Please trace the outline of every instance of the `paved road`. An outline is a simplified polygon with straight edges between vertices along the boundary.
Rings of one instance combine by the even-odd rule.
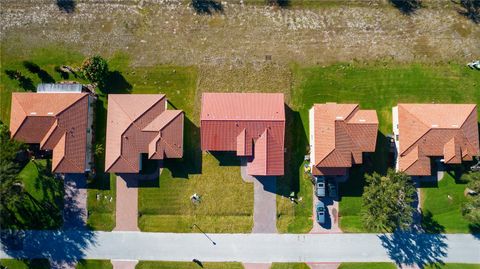
[[[304,234],[300,235],[290,234],[209,234],[215,245],[203,234],[185,234],[126,232],[50,231],[42,232],[36,231],[25,234],[23,251],[2,248],[0,258],[13,257],[44,257],[53,260],[65,259],[70,260],[83,258],[92,259],[153,260],[190,261],[194,258],[204,261],[236,261],[249,263],[282,262],[367,262],[394,261],[398,263],[423,264],[434,261],[474,263],[480,263],[480,240],[472,235],[446,235],[404,234],[385,235],[367,234]]]

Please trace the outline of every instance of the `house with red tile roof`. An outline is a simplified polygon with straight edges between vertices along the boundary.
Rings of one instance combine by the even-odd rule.
[[[393,126],[398,157],[396,165],[397,170],[403,171],[408,174],[414,176],[430,176],[432,172],[431,166],[431,157],[436,158],[441,158],[441,161],[446,164],[459,164],[463,161],[468,161],[472,160],[474,156],[480,155],[477,111],[477,106],[474,104],[398,104],[393,110]]]
[[[39,144],[41,150],[52,150],[52,172],[57,173],[83,173],[91,169],[92,159],[91,144],[93,116],[93,106],[94,98],[86,93],[63,93],[50,92],[46,93],[12,93],[12,99],[10,125],[11,138],[30,144]]]
[[[202,97],[201,120],[201,150],[206,151],[234,151],[237,156],[247,158],[247,174],[255,176],[279,176],[284,174],[284,151],[285,129],[285,118],[284,95],[280,93],[204,93]]]
[[[363,161],[363,152],[375,152],[378,127],[378,118],[375,110],[360,110],[359,104],[345,104],[327,103],[325,104],[316,104],[309,110],[310,142],[310,159],[312,174],[318,176],[322,175],[329,176],[342,176],[347,174],[349,168],[356,164],[361,164]]]
[[[141,154],[147,154],[148,159],[158,160],[162,160],[166,158],[183,158],[183,131],[184,113],[180,110],[167,110],[167,97],[163,94],[108,94],[108,100],[107,123],[106,145],[105,168],[105,172],[122,173],[138,173],[141,169]]]

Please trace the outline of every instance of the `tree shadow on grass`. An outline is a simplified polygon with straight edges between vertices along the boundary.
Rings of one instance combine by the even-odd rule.
[[[422,212],[422,216],[421,225],[422,228],[425,233],[433,234],[437,234],[444,233],[445,231],[445,227],[437,222],[437,221],[433,219],[433,214],[429,211],[427,210],[426,212]]]
[[[28,61],[24,61],[23,64],[24,67],[30,72],[37,75],[43,83],[55,83],[55,81],[52,76],[42,69],[36,64],[32,62]]]
[[[76,7],[76,3],[75,0],[57,0],[56,3],[60,11],[67,13],[72,13],[74,12]]]
[[[290,2],[292,1],[288,0],[266,0],[266,1],[268,5],[272,5],[277,6],[283,8],[289,7],[291,3]]]
[[[391,4],[399,10],[404,14],[409,15],[413,14],[416,11],[422,7],[422,3],[421,0],[389,0]]]
[[[223,12],[223,7],[221,3],[217,1],[213,0],[192,0],[191,4],[193,8],[197,13],[202,14],[211,15],[218,12],[221,13]]]
[[[61,210],[59,205],[46,204],[42,201],[39,201],[26,192],[25,198],[19,200],[15,208],[9,208],[9,219],[2,218],[2,229],[0,238],[3,251],[9,256],[16,259],[24,259],[41,258],[50,260],[53,264],[62,265],[68,264],[73,265],[80,259],[84,258],[84,251],[89,245],[95,243],[95,236],[93,232],[78,226],[72,227],[67,226],[65,230],[52,230],[59,228],[57,223],[61,223]],[[66,199],[61,205],[65,207],[66,211],[72,213],[65,216],[72,218],[70,223],[84,223],[81,213],[83,209],[76,203],[75,196],[66,197]],[[42,174],[49,174],[48,166],[39,166],[38,170],[43,169]],[[32,203],[26,202],[28,200],[32,201]],[[57,179],[60,184],[63,182]],[[5,213],[2,209],[2,215]],[[60,217],[60,221],[56,220]]]
[[[34,162],[38,173],[38,176],[32,180],[37,193],[42,195],[41,198],[37,198],[30,194],[27,190],[23,189],[10,193],[9,199],[6,201],[6,205],[2,207],[0,222],[1,229],[25,230],[56,229],[60,228],[62,223],[61,210],[63,203],[63,194],[61,181],[54,178],[51,172],[51,168],[48,164],[44,165],[39,162]]]
[[[25,259],[20,261],[28,267],[26,268],[33,269],[51,269],[49,261],[46,259]],[[8,266],[8,263],[2,263],[0,260],[0,268],[11,268],[6,266]]]
[[[100,91],[104,93],[115,94],[123,94],[130,93],[132,90],[132,86],[119,71],[110,71],[106,77],[104,82],[100,83],[99,87]]]
[[[425,233],[424,229],[412,228],[411,230],[403,231],[397,231],[392,234],[385,234],[379,235],[382,245],[386,249],[389,256],[397,265],[418,266],[419,268],[423,268],[429,264],[444,264],[443,260],[441,260],[447,256],[447,250],[448,246],[446,242],[446,237],[444,234],[436,233]],[[435,226],[434,230],[439,229]]]
[[[470,234],[472,234],[476,239],[480,240],[480,224],[469,224],[469,226],[468,226]]]
[[[469,19],[475,23],[478,24],[480,23],[480,0],[452,0],[453,3],[457,4],[458,8],[457,7],[457,12],[462,15]]]
[[[172,177],[179,178],[183,178],[188,179],[190,174],[200,174],[202,171],[202,154],[200,144],[200,129],[187,117],[185,117],[184,128],[184,149],[183,158],[179,159],[165,159],[163,162],[163,168],[167,169],[172,173]]]
[[[36,91],[36,87],[34,85],[33,80],[23,75],[18,71],[10,70],[5,70],[5,74],[11,79],[13,80],[17,80],[19,84],[19,88],[20,87],[25,91],[31,92],[35,92]]]
[[[308,141],[300,114],[298,111],[294,111],[287,105],[285,105],[286,126],[285,137],[285,146],[286,150],[284,162],[284,176],[277,177],[276,194],[286,197],[289,197],[293,191],[296,195],[300,190],[300,168],[304,162],[304,158],[307,153]]]

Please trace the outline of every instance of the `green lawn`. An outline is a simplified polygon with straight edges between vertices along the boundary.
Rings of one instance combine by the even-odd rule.
[[[352,169],[350,181],[340,185],[340,193],[342,197],[340,204],[340,226],[344,232],[366,232],[361,222],[361,195],[363,191],[364,182],[363,177],[364,173],[374,171],[385,172],[387,165],[387,153],[383,136],[392,132],[391,113],[391,108],[399,102],[430,103],[480,103],[480,75],[462,65],[452,64],[424,65],[418,64],[408,65],[377,62],[366,64],[339,64],[323,67],[306,67],[292,66],[295,83],[292,90],[292,99],[293,109],[299,111],[306,134],[308,134],[308,111],[314,103],[336,102],[341,103],[359,103],[362,109],[375,109],[379,118],[380,130],[376,153],[365,159],[364,165]]]
[[[79,269],[109,269],[113,268],[113,266],[110,261],[111,260],[80,260],[77,264],[76,268]]]
[[[303,263],[276,263],[274,262],[270,268],[271,269],[308,269],[310,268],[307,264]]]
[[[360,263],[352,262],[354,263],[341,263],[341,265],[337,268],[340,269],[395,269],[397,268],[395,264],[394,263],[380,262]]]
[[[25,192],[25,196],[18,202],[9,205],[6,209],[11,214],[16,215],[3,220],[4,228],[8,227],[12,229],[55,229],[61,227],[62,221],[61,211],[63,206],[63,181],[54,178],[50,171],[51,167],[49,161],[41,159],[28,162],[18,175],[22,182]]]
[[[181,269],[197,269],[202,267],[193,262],[171,262],[149,261],[141,261],[137,264],[136,269],[168,269],[172,268]],[[203,268],[214,269],[243,269],[243,265],[241,263],[231,262],[206,262],[202,264]]]
[[[1,266],[3,266],[9,269],[49,269],[50,267],[48,260],[44,259],[25,260],[5,259],[0,259],[0,268],[4,268]]]
[[[438,182],[438,186],[434,186],[437,184],[422,184],[421,195],[422,208],[424,216],[424,225],[436,232],[457,233],[470,233],[469,222],[465,220],[461,213],[461,205],[466,202],[466,198],[464,195],[464,191],[466,187],[465,183],[460,181],[456,181],[453,173],[445,173],[443,179]]]
[[[243,183],[241,178],[238,158],[231,156],[226,156],[206,154],[201,154],[202,169],[201,174],[190,174],[187,179],[182,177],[183,171],[179,170],[179,175],[174,176],[177,166],[173,165],[163,170],[159,181],[152,182],[150,186],[144,185],[139,191],[139,226],[142,231],[185,232],[199,232],[196,227],[192,229],[192,225],[196,224],[206,232],[245,232],[250,232],[253,226],[253,183]],[[198,205],[193,205],[188,197],[195,193],[200,194],[202,202]],[[222,166],[218,159],[227,164],[227,166]]]

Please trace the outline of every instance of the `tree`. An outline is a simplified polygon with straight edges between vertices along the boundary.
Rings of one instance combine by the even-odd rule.
[[[11,211],[6,209],[11,205],[18,202],[21,198],[18,194],[21,192],[21,183],[18,179],[18,174],[20,171],[20,167],[15,161],[16,156],[20,150],[25,146],[21,143],[10,139],[10,133],[7,125],[0,122],[0,221],[0,225],[4,226],[4,221],[11,221],[11,216],[8,215]]]
[[[364,175],[368,185],[364,188],[362,199],[364,210],[362,214],[364,224],[366,228],[373,231],[392,232],[397,229],[406,229],[413,223],[413,214],[415,210],[412,205],[415,200],[416,190],[411,177],[402,172],[395,172],[394,170],[388,169],[386,177],[374,172],[372,175]]]
[[[103,154],[104,153],[104,149],[103,144],[99,143],[97,144],[95,144],[94,155],[97,157]]]
[[[480,172],[470,172],[461,176],[463,180],[468,182],[467,184],[467,188],[477,193],[478,194],[480,194]]]
[[[97,56],[90,57],[85,59],[83,63],[82,62],[81,70],[86,79],[88,79],[90,82],[95,83],[100,86],[104,83],[106,79],[109,72],[108,70],[108,66],[107,61],[100,56],[96,55]]]
[[[467,201],[462,207],[462,215],[469,221],[476,225],[480,225],[480,172],[470,172],[462,176],[462,179],[468,181],[467,188],[474,192],[475,194],[471,196],[469,194],[467,197]]]

